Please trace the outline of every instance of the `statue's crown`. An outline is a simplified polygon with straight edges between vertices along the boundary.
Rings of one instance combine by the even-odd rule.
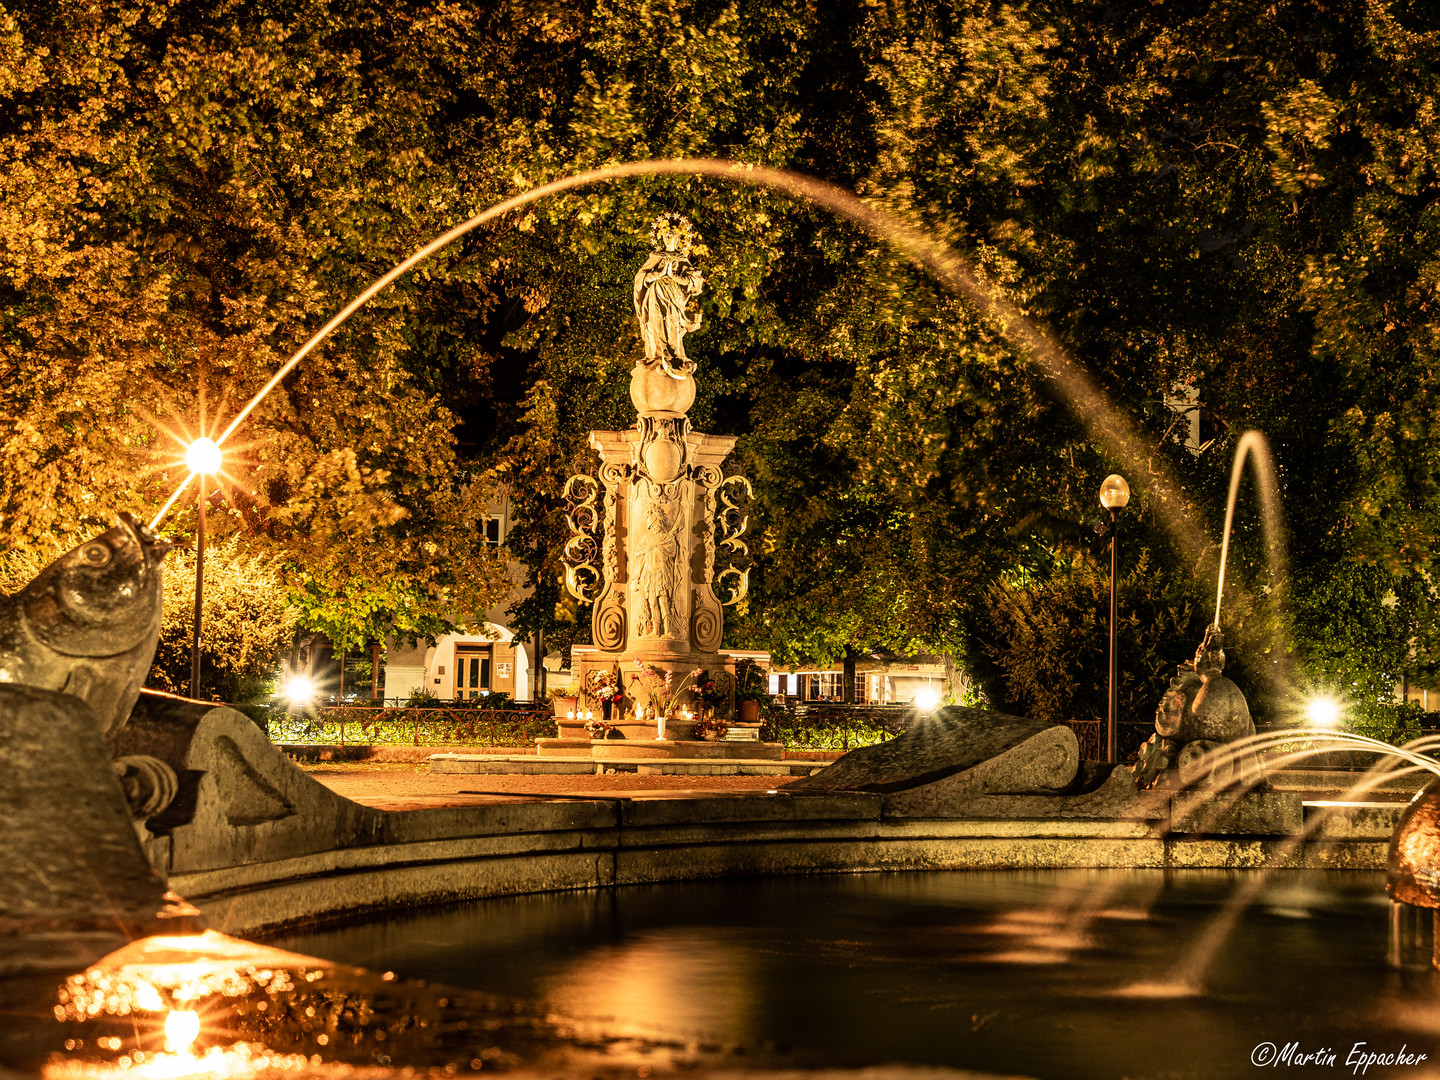
[[[652,220],[650,234],[652,249],[657,252],[671,251],[684,255],[688,254],[696,238],[696,230],[689,220],[677,213],[663,213]]]

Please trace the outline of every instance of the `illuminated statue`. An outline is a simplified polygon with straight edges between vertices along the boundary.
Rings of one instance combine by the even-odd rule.
[[[694,236],[693,226],[685,219],[672,213],[656,217],[652,225],[652,254],[634,278],[634,305],[645,350],[645,366],[658,366],[673,378],[682,379],[694,370],[695,365],[685,354],[683,340],[685,334],[701,327],[701,316],[698,309],[692,311],[692,302],[703,289],[704,279],[688,259]]]

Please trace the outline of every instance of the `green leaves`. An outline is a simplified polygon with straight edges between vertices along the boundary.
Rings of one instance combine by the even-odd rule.
[[[1134,527],[1158,567],[1182,580],[1211,571],[1179,563],[1152,517],[1162,498],[1191,506],[1190,535],[1214,532],[1235,436],[1257,426],[1275,445],[1300,571],[1359,561],[1398,575],[1431,573],[1440,505],[1440,433],[1434,413],[1440,256],[1434,32],[1397,3],[1260,5],[1230,0],[1190,8],[972,2],[953,9],[647,0],[469,9],[430,1],[132,6],[67,2],[0,13],[0,541],[30,548],[105,526],[116,508],[156,509],[182,478],[167,429],[195,431],[203,385],[211,413],[229,417],[318,326],[367,283],[445,228],[539,181],[644,156],[719,156],[824,175],[967,254],[981,279],[1050,331],[1136,430]],[[522,521],[509,543],[529,568],[516,626],[570,638],[578,624],[557,619],[561,484],[589,462],[584,433],[631,423],[625,377],[639,349],[628,295],[650,217],[674,209],[699,227],[705,326],[690,339],[701,367],[695,426],[738,438],[733,463],[756,482],[754,591],[729,640],[820,660],[863,649],[967,651],[978,664],[998,614],[981,600],[1003,575],[1049,580],[1051,563],[1080,546],[1100,478],[1119,464],[1085,432],[1095,401],[1064,402],[994,327],[869,237],[786,196],[690,177],[645,177],[552,199],[454,246],[369,304],[279,387],[229,445],[231,481],[210,515],[217,534],[276,564],[304,619],[343,642],[390,628],[421,634],[484,611],[509,588],[500,558],[477,540],[476,520],[504,489]],[[1178,381],[1196,387],[1206,422],[1198,454],[1178,445],[1167,399]],[[1248,519],[1241,522],[1236,566],[1256,562]],[[1180,482],[1167,493],[1143,476],[1163,464]],[[169,524],[187,532],[193,511],[181,504]]]

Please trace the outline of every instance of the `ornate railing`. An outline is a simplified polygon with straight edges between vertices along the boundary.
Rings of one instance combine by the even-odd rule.
[[[349,743],[432,745],[456,744],[502,746],[530,746],[538,738],[556,734],[553,712],[545,706],[487,709],[462,706],[386,707],[345,705],[316,707],[301,712],[272,714],[268,728],[272,742],[341,745]]]
[[[911,706],[820,704],[777,704],[767,708],[762,737],[769,741],[780,742],[788,749],[829,750],[847,750],[884,741],[908,730],[918,714]]]
[[[1067,724],[1075,733],[1079,743],[1081,760],[1104,761],[1106,756],[1107,720],[1068,720]],[[1117,741],[1118,761],[1124,762],[1132,758],[1155,730],[1153,722],[1121,721],[1117,725]]]

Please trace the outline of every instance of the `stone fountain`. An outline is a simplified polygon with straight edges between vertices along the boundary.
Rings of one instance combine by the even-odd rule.
[[[598,473],[572,476],[566,486],[571,534],[565,549],[567,590],[577,599],[592,605],[593,648],[576,647],[574,664],[581,694],[581,715],[559,719],[559,738],[539,741],[541,754],[588,755],[605,734],[629,744],[614,752],[652,756],[720,756],[721,747],[694,742],[696,704],[693,682],[701,672],[716,688],[715,716],[734,729],[735,658],[721,650],[725,608],[747,595],[744,505],[751,492],[747,479],[721,470],[735,438],[694,432],[687,415],[695,398],[694,363],[685,352],[684,336],[702,325],[695,303],[704,279],[688,258],[696,235],[691,224],[677,214],[663,214],[651,224],[652,252],[634,277],[633,302],[645,351],[631,372],[630,395],[638,419],[624,431],[591,431],[589,442],[600,458]],[[750,739],[736,746],[732,756],[779,757],[778,750]],[[717,549],[730,557],[731,566],[716,573]],[[585,713],[594,714],[588,732]],[[607,725],[597,732],[594,718]]]

